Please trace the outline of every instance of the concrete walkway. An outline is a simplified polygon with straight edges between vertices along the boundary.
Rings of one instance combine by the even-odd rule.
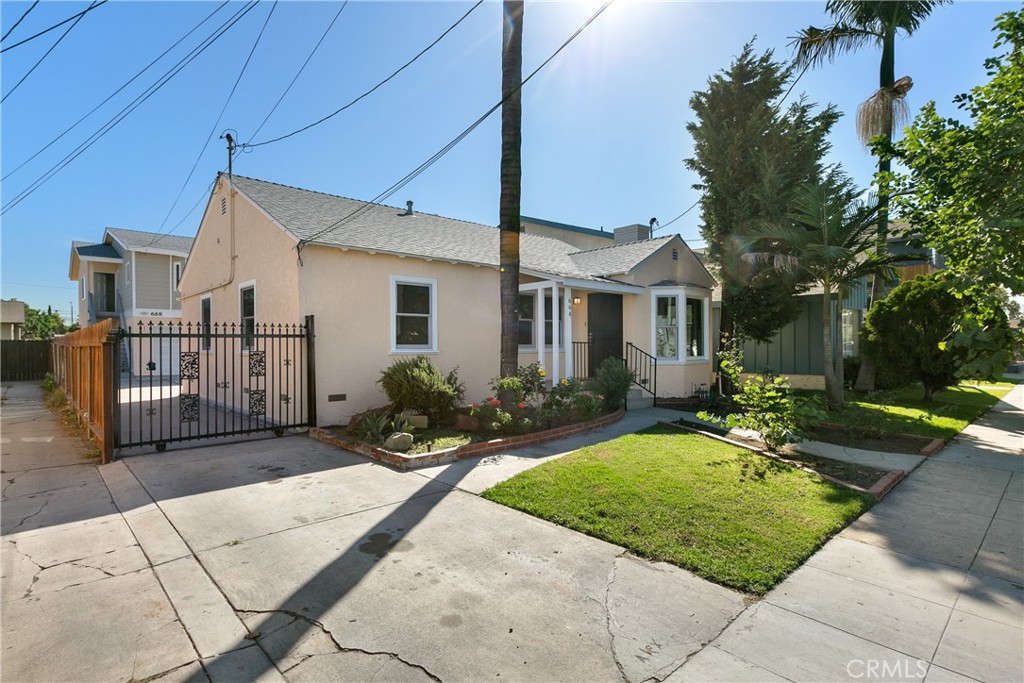
[[[12,385],[3,402],[2,680],[7,681],[364,681],[373,680],[513,681],[1022,680],[1023,493],[1021,387],[939,456],[927,460],[903,484],[759,603],[672,566],[630,558],[623,549],[483,500],[474,493],[560,454],[678,417],[678,412],[653,409],[631,412],[619,423],[563,442],[412,472],[399,472],[307,438],[291,437],[130,457],[99,468],[82,460],[84,445],[63,435],[32,385]]]
[[[1017,385],[1010,394],[937,455],[926,460],[880,503],[825,546],[800,569],[744,614],[668,680],[675,681],[836,681],[841,680],[1024,681],[1024,431],[1024,385]]]

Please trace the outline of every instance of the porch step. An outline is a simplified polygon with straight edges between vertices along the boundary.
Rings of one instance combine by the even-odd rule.
[[[637,410],[654,407],[654,397],[649,393],[637,387],[632,387],[627,395],[626,404],[627,410]]]

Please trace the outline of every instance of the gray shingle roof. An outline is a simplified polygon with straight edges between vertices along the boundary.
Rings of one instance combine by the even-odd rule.
[[[80,257],[84,257],[105,258],[121,260],[121,256],[110,244],[94,244],[76,241],[71,244]]]
[[[493,266],[499,266],[499,232],[495,227],[453,219],[417,211],[414,216],[403,216],[405,209],[380,205],[367,206],[365,202],[235,175],[233,184],[298,239],[350,248]],[[521,233],[520,240],[521,269],[565,277],[594,280],[604,279],[579,266],[571,255],[577,251],[576,247],[552,238]],[[319,234],[339,221],[343,223],[323,234]]]
[[[178,252],[183,256],[189,254],[194,238],[118,228],[107,228],[107,232],[114,236],[130,250],[158,249],[164,251]]]
[[[581,269],[595,275],[604,276],[627,273],[657,251],[675,237],[671,235],[654,239],[632,242],[573,253],[570,258]]]

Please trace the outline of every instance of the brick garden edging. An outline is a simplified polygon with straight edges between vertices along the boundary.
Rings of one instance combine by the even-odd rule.
[[[390,451],[358,441],[350,441],[333,436],[330,431],[319,427],[310,428],[308,434],[315,439],[348,450],[401,469],[414,469],[453,462],[458,460],[495,454],[506,450],[542,444],[576,435],[617,422],[624,416],[625,412],[622,408],[616,411],[589,421],[564,426],[544,431],[490,440],[417,455],[409,455]]]

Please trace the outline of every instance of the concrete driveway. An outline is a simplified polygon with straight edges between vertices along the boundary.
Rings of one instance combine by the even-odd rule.
[[[443,472],[401,473],[300,436],[132,457],[100,468],[72,462],[15,472],[10,463],[26,468],[39,447],[8,426],[9,407],[5,405],[4,439],[3,680],[248,680],[639,681],[665,678],[727,626],[745,608],[745,597],[673,567],[626,557],[622,549],[488,502],[457,486],[475,470],[464,465]]]

